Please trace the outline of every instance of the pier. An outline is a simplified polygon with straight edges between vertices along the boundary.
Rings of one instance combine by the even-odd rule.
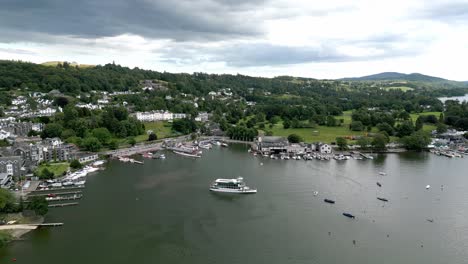
[[[72,203],[66,203],[54,204],[50,204],[47,206],[53,208],[58,207],[73,206],[75,206],[79,204],[78,202],[70,202]]]
[[[78,195],[82,193],[82,191],[77,191],[73,192],[54,192],[53,194],[57,196],[68,195]],[[36,194],[28,195],[28,197],[42,196],[46,196],[52,193],[38,193]]]

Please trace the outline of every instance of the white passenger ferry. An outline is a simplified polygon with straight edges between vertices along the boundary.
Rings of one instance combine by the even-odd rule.
[[[237,179],[218,179],[212,183],[211,188],[210,186],[210,191],[222,193],[231,193],[248,194],[255,193],[258,191],[255,189],[253,189],[245,185],[245,182],[244,182],[242,177],[238,177]]]

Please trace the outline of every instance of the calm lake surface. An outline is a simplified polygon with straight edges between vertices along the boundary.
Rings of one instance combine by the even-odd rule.
[[[89,176],[84,196],[77,207],[51,209],[46,222],[65,222],[63,227],[37,230],[27,235],[25,241],[16,242],[0,252],[0,263],[11,263],[11,258],[17,258],[17,263],[58,264],[108,263],[112,264],[145,263],[341,263],[426,263],[468,263],[468,163],[466,159],[441,157],[427,153],[411,153],[380,155],[375,160],[318,161],[272,160],[248,155],[246,146],[236,145],[226,149],[215,148],[196,160],[167,153],[167,160],[146,160],[144,165],[123,164],[112,160],[106,170]],[[242,175],[249,186],[258,188],[259,192],[253,195],[223,196],[208,192],[209,184],[216,178],[233,178]],[[342,216],[343,211],[357,215],[354,220]],[[324,198],[337,200],[335,205],[323,203]],[[384,197],[390,200],[387,204],[375,198]],[[387,176],[378,176],[379,171],[387,172]],[[433,186],[428,191],[424,188],[429,184]],[[377,180],[383,185],[381,189],[376,184]],[[312,194],[318,190],[318,197]]]
[[[444,104],[446,102],[444,101],[451,100],[457,100],[461,102],[466,101],[468,101],[468,94],[463,95],[465,96],[449,97],[441,97],[437,99],[441,100]]]

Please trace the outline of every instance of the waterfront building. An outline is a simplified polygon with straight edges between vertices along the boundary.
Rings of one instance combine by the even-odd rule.
[[[255,142],[254,147],[255,149],[264,153],[282,153],[287,152],[287,148],[289,145],[288,139],[284,137],[272,136],[262,136],[257,138]]]
[[[22,176],[22,172],[21,167],[22,169],[23,162],[22,158],[19,156],[9,156],[5,157],[0,157],[0,173],[5,173],[10,176],[15,177],[17,177]]]

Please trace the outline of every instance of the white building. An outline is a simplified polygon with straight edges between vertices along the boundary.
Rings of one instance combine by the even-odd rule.
[[[319,149],[320,153],[329,154],[332,152],[332,149],[330,145],[326,144],[321,144],[320,146],[319,144]]]
[[[172,113],[167,111],[159,110],[158,111],[142,112],[137,112],[136,115],[137,120],[144,121],[142,122],[161,121],[169,121],[174,119],[178,119],[185,118],[187,114],[179,113]]]
[[[10,132],[3,131],[5,130],[0,130],[0,140],[3,140],[8,138],[12,135],[11,134]]]
[[[22,97],[18,97],[18,98],[12,100],[12,105],[17,105],[15,106],[21,105],[26,103],[26,99]]]
[[[195,117],[195,121],[202,122],[207,122],[209,119],[209,114],[206,112],[200,112],[196,118]]]
[[[39,110],[39,116],[50,116],[54,115],[57,111],[58,110],[49,107],[48,108]]]
[[[97,103],[100,104],[109,104],[109,100],[105,99],[98,99]]]

